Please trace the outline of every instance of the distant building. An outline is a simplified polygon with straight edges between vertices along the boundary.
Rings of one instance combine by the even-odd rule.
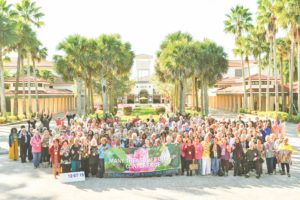
[[[154,60],[153,56],[144,54],[140,54],[135,57],[133,66],[132,66],[130,78],[131,80],[135,81],[135,84],[131,92],[125,98],[125,103],[161,103],[163,100],[162,95],[158,94],[150,80],[152,76],[153,76],[155,72],[154,65]]]

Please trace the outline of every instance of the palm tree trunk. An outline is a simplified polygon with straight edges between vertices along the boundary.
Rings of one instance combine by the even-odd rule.
[[[102,91],[103,107],[103,116],[106,112],[107,114],[107,106],[108,108],[107,103],[107,84],[106,80],[103,79],[101,83],[102,85]]]
[[[275,111],[278,112],[279,110],[279,97],[278,86],[277,75],[278,77],[277,73],[276,58],[276,38],[274,33],[273,42],[273,64],[275,79]]]
[[[185,109],[185,100],[184,89],[184,85],[183,80],[181,80],[179,81],[180,87],[180,110],[179,108],[180,113],[184,113]]]
[[[249,76],[248,77],[248,84],[250,92],[250,98],[248,106],[248,109],[253,110],[253,98],[252,85],[251,74],[250,70],[250,66],[248,57],[247,55],[247,60],[248,72]]]
[[[203,90],[204,94],[204,111],[206,117],[209,113],[208,104],[208,85],[206,81],[204,81],[204,92]]]
[[[85,94],[88,94],[86,95],[85,96],[85,103],[86,101],[85,105],[85,109],[87,113],[90,113],[90,93],[89,80],[86,80],[85,83],[86,88],[85,89]]]
[[[204,84],[203,80],[204,80],[202,76],[201,85],[201,110],[202,116],[205,116],[204,101]]]
[[[28,56],[28,66],[27,70],[28,84],[28,99],[29,113],[32,113],[32,109],[31,98],[31,80],[30,75],[31,77],[29,58]]]
[[[85,87],[83,88],[84,92],[83,103],[82,109],[83,107],[83,115],[85,115],[87,111],[88,106],[87,103],[88,105],[87,98],[87,87]],[[85,84],[84,86],[86,86]]]
[[[261,88],[262,90],[261,85],[261,57],[259,54],[259,62],[258,60],[259,64],[258,62],[259,74],[259,95],[258,93],[259,97],[259,111],[262,111],[262,101]]]
[[[267,82],[266,97],[266,111],[269,111],[270,109],[270,78],[271,74],[272,58],[272,41],[270,41],[270,43],[269,50],[270,48],[269,57],[269,62],[268,71]]]
[[[247,91],[246,86],[245,73],[244,64],[243,55],[241,55],[242,69],[243,86],[244,90],[244,95],[243,108],[246,109],[247,107]]]
[[[94,112],[94,104],[93,91],[92,81],[91,80],[90,87],[90,92],[91,90],[90,95],[90,99],[91,107],[91,111]]]
[[[26,111],[27,111],[26,107],[26,103],[25,90],[25,77],[24,62],[24,58],[22,58],[21,61],[21,66],[23,78],[22,80],[22,84],[23,96],[22,94],[23,98],[22,103],[23,110],[23,114],[26,115]]]
[[[82,100],[81,95],[81,81],[78,77],[75,81],[76,81],[77,90],[76,94],[77,102],[77,112],[80,116],[82,113],[82,109],[81,107],[82,103],[81,98]]]
[[[284,79],[283,64],[283,59],[281,56],[280,61],[280,69],[281,85],[281,97],[282,107],[282,111],[285,112],[285,99],[284,84]]]
[[[1,112],[2,116],[5,116],[6,114],[6,108],[5,93],[4,76],[4,69],[2,57],[2,47],[0,44],[0,94]]]
[[[294,104],[293,103],[293,89],[294,73],[294,41],[292,38],[291,42],[291,46],[290,61],[289,79],[290,84],[289,91],[289,116],[291,117],[293,114],[293,108]]]
[[[108,80],[108,90],[109,88],[108,92],[109,106],[109,112],[112,113],[113,111],[113,98],[112,94],[113,86],[113,79],[112,75],[111,75]]]
[[[195,110],[195,78],[193,75],[192,80],[192,109]]]
[[[298,110],[297,114],[300,115],[300,41],[298,41],[297,49],[298,49],[297,61],[297,65],[298,79],[298,97],[297,101],[298,99],[297,105],[298,103]],[[300,34],[299,32],[298,34]]]
[[[195,76],[195,93],[196,107],[196,111],[199,111],[199,107],[198,96],[198,86],[197,82],[198,84],[197,79]]]
[[[18,96],[19,84],[20,72],[21,58],[22,54],[21,56],[21,50],[19,46],[17,49],[18,58],[17,59],[17,63],[16,80],[15,87],[14,102],[14,106],[13,113],[16,117],[18,114]]]
[[[39,109],[38,96],[38,86],[37,79],[36,70],[37,70],[36,68],[35,59],[32,59],[32,61],[34,73],[35,89],[35,100],[36,102],[35,107],[35,111],[37,115],[39,113]]]

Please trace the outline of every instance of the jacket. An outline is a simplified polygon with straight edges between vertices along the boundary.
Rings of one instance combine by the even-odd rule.
[[[191,146],[186,145],[184,149],[185,153],[185,159],[188,160],[193,160],[195,157],[195,149],[194,145],[189,145]]]
[[[239,143],[239,145],[234,144],[233,146],[235,147],[232,152],[232,157],[234,161],[235,159],[235,161],[243,158],[245,154],[244,153],[241,143]],[[238,152],[239,150],[240,154],[238,156]]]
[[[52,163],[54,164],[54,155],[55,157],[54,145],[51,145],[50,149],[49,150],[49,155],[50,153]],[[57,152],[57,156],[58,160],[57,158],[58,163],[60,163],[60,156],[61,158],[60,154],[60,150],[61,146],[59,145],[58,144]]]
[[[30,143],[32,147],[32,152],[35,153],[40,153],[41,151],[41,138],[38,136],[33,136],[30,141]]]
[[[221,148],[218,144],[217,146],[217,158],[220,159],[221,157]],[[213,149],[214,144],[212,143],[210,146],[210,157],[213,158],[214,158],[214,154]]]

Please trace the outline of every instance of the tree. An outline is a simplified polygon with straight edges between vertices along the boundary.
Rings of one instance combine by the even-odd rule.
[[[33,68],[33,72],[35,83],[35,95],[36,106],[35,108],[37,114],[39,111],[38,95],[38,91],[37,74],[38,70],[36,66],[36,61],[39,62],[47,57],[47,48],[43,47],[41,43],[37,40],[31,47],[30,45],[30,50],[29,50],[32,62]]]
[[[61,75],[64,80],[71,80],[76,82],[76,86],[77,90],[76,94],[77,104],[77,112],[79,115],[83,114],[82,99],[82,83],[84,80],[84,70],[85,72],[84,66],[84,62],[87,62],[82,58],[85,50],[84,42],[85,43],[87,39],[79,35],[70,35],[57,45],[57,49],[63,53],[63,55],[56,55],[53,57],[57,73]]]
[[[270,85],[270,71],[272,67],[272,65],[275,73],[275,110],[277,111],[279,110],[278,93],[277,75],[276,58],[276,50],[275,48],[276,44],[277,20],[274,7],[275,5],[275,0],[259,0],[258,3],[258,9],[257,24],[258,24],[267,30],[266,35],[268,41],[270,46],[269,63],[269,72],[267,81],[266,102],[266,111],[270,110],[270,89],[269,91]]]
[[[289,71],[291,75],[290,78],[290,93],[289,110],[289,114],[291,115],[293,114],[292,109],[293,111],[293,93],[292,88],[294,87],[291,87],[293,82],[294,62],[294,52],[295,44],[298,44],[298,53],[297,57],[298,63],[297,62],[298,80],[298,98],[297,102],[298,106],[298,115],[300,115],[300,81],[300,11],[299,13],[300,7],[300,1],[298,0],[277,0],[276,3],[275,11],[278,16],[278,22],[280,26],[288,30],[289,35],[291,42],[291,50],[290,55],[291,59],[290,64],[290,69]]]
[[[189,34],[180,32],[174,32],[176,33],[169,34],[166,38],[161,44],[160,49],[157,53],[157,62],[156,71],[161,74],[164,74],[163,77],[170,80],[179,86],[180,92],[179,91],[180,97],[180,101],[179,112],[184,114],[185,108],[184,81],[185,82],[187,78],[191,77],[193,70],[193,66],[194,66],[193,62],[195,62],[192,45],[192,38]]]
[[[31,45],[34,39],[36,39],[35,33],[30,26],[34,26],[39,27],[44,24],[40,19],[45,15],[40,11],[41,7],[37,7],[36,3],[29,0],[23,0],[20,2],[15,4],[17,15],[16,19],[17,23],[17,36],[18,40],[15,45],[15,49],[16,49],[18,55],[17,68],[16,79],[16,83],[14,99],[14,115],[18,115],[18,92],[20,71],[20,67],[22,60],[24,56],[22,51],[27,47]]]
[[[112,109],[115,102],[113,95],[113,77],[118,77],[126,75],[130,72],[131,67],[133,63],[134,54],[129,43],[122,41],[120,36],[116,34],[107,35],[103,34],[97,39],[98,59],[97,71],[103,81],[102,88],[105,88],[102,93],[103,97],[103,105],[104,115],[107,111],[106,90],[108,90],[109,94],[109,112],[112,113]]]
[[[208,106],[208,87],[215,84],[217,80],[221,79],[223,74],[227,72],[228,66],[227,55],[224,51],[223,47],[219,46],[214,42],[206,38],[203,42],[194,42],[195,48],[195,65],[196,69],[195,70],[196,74],[201,80],[201,90],[203,93],[201,101],[203,105],[202,110],[202,115],[209,115]]]
[[[16,40],[16,22],[12,19],[16,16],[16,12],[12,9],[12,5],[8,4],[6,0],[0,0],[0,103],[0,107],[2,115],[5,115],[6,113],[5,91],[4,86],[4,72],[3,59],[4,57],[8,52],[10,48],[9,48]]]
[[[258,93],[259,97],[258,110],[261,111],[262,111],[262,87],[261,83],[262,63],[262,55],[263,53],[268,51],[268,45],[265,39],[265,31],[256,26],[255,28],[250,31],[249,40],[250,38],[250,47],[255,60],[258,62],[259,74],[259,89]]]
[[[249,9],[242,7],[244,6],[237,5],[236,7],[232,8],[230,14],[226,14],[227,19],[224,22],[225,27],[224,29],[226,33],[231,33],[235,35],[236,44],[237,43],[239,38],[243,36],[243,33],[249,31],[252,27],[252,23],[251,25],[252,19],[252,15],[249,10]],[[243,80],[244,92],[244,96],[243,107],[246,108],[247,102],[246,103],[247,95],[244,76]],[[245,73],[244,70],[244,61],[243,54],[240,54],[241,57],[243,74]]]
[[[281,79],[281,95],[282,101],[281,99],[282,107],[282,111],[284,111],[286,110],[285,105],[286,104],[284,90],[285,79],[284,78],[284,64],[286,60],[287,60],[289,56],[290,44],[290,40],[287,38],[277,38],[276,45],[276,49],[277,55],[279,62],[280,75]]]

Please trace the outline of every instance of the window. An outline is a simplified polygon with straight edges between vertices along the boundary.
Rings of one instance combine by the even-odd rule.
[[[38,83],[38,87],[43,87],[43,84],[42,83]]]
[[[235,77],[241,77],[242,75],[242,69],[235,69]]]

